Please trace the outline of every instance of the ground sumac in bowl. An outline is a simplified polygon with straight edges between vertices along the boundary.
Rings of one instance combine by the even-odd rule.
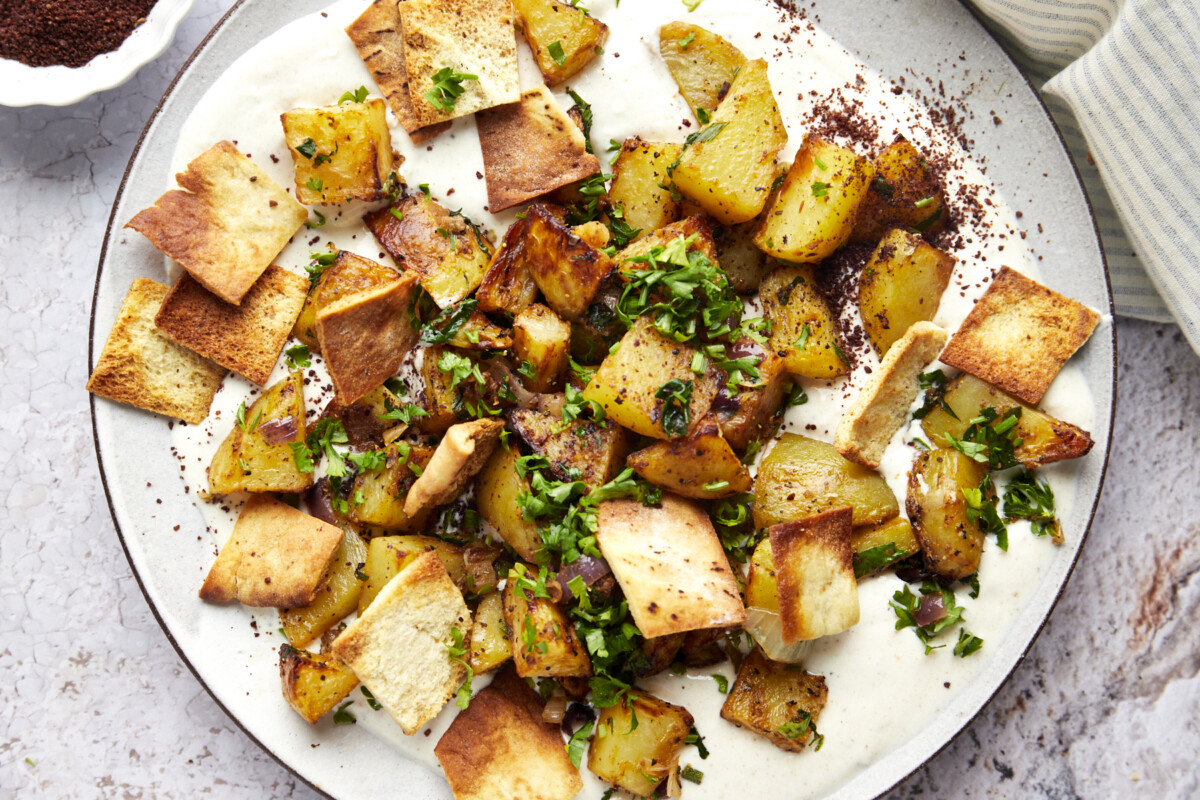
[[[157,0],[0,0],[0,58],[16,60],[34,67],[57,65],[76,67],[85,65],[97,56],[117,49],[139,24],[144,21]]]

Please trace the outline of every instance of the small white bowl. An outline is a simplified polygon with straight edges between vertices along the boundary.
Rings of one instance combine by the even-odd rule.
[[[98,56],[82,67],[72,68],[61,66],[34,67],[12,60],[0,59],[0,105],[15,107],[38,105],[64,106],[76,103],[98,92],[113,88],[125,82],[140,68],[160,55],[172,41],[179,24],[191,9],[194,0],[158,0],[143,24],[136,28],[117,50]]]

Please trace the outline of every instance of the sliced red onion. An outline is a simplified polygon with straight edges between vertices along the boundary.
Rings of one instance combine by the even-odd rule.
[[[941,593],[929,595],[924,595],[918,608],[914,614],[914,619],[918,626],[924,627],[940,621],[948,615],[945,607]]]
[[[294,441],[298,433],[298,419],[293,414],[266,421],[257,427],[257,431],[268,445],[277,445],[287,442]]]
[[[561,588],[564,600],[570,600],[575,597],[568,583],[576,577],[582,577],[584,584],[589,587],[611,572],[609,565],[603,558],[598,558],[586,555],[582,555],[579,559],[562,567],[557,576],[557,581]]]
[[[309,514],[329,524],[338,525],[331,502],[329,491],[328,478],[322,477],[305,493],[304,500]]]
[[[561,729],[565,735],[570,736],[574,733],[577,728],[593,720],[595,716],[594,712],[589,706],[578,703],[572,703],[567,710],[562,719],[561,724]]]
[[[728,358],[732,360],[742,358],[748,356],[752,356],[760,359],[764,358],[766,354],[763,348],[755,341],[748,337],[742,337],[735,343],[730,346],[728,350]]]
[[[718,413],[735,414],[741,409],[741,402],[733,396],[725,383],[722,383],[710,406],[711,411]]]

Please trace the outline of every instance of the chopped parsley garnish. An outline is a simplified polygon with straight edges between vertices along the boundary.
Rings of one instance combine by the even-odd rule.
[[[478,81],[478,75],[472,74],[455,72],[451,67],[444,67],[432,76],[433,85],[431,89],[424,94],[424,98],[437,109],[444,113],[452,112],[458,99],[465,91],[462,85],[467,80]]]
[[[349,709],[353,701],[347,701],[334,712],[333,720],[336,725],[351,724],[356,724],[356,717]]]
[[[578,109],[581,123],[581,127],[585,141],[586,152],[591,153],[595,153],[591,141],[591,134],[594,118],[591,105],[586,101],[573,89],[568,89],[568,94],[572,99],[574,103],[574,108]]]
[[[814,753],[822,748],[824,741],[824,736],[818,732],[811,713],[806,711],[798,711],[794,717],[788,722],[779,727],[778,733],[789,739],[797,739],[806,738],[810,731],[813,735],[812,742]]]
[[[854,554],[853,559],[853,567],[856,578],[861,578],[882,569],[911,555],[908,551],[898,549],[894,543],[889,542]]]
[[[694,783],[698,785],[701,784],[704,776],[703,772],[697,770],[688,764],[680,771],[680,777],[684,780]]]
[[[303,368],[308,368],[311,364],[309,347],[303,344],[298,344],[286,350],[287,365],[290,369]]]
[[[1053,491],[1048,482],[1040,480],[1031,470],[1024,469],[1011,479],[1005,489],[1003,500],[1005,521],[1024,519],[1031,521],[1033,533],[1039,536],[1050,536],[1057,542],[1062,540],[1061,526],[1055,515],[1055,503]]]
[[[333,265],[337,258],[337,251],[327,250],[325,251],[314,251],[310,252],[311,263],[305,268],[309,278],[310,284],[310,292],[315,288],[321,276],[328,267]]]
[[[690,409],[694,385],[694,381],[690,380],[673,379],[663,384],[655,393],[655,398],[664,401],[661,413],[661,424],[664,432],[672,438],[686,434],[691,420],[691,413]]]
[[[521,362],[517,369],[518,374],[529,380],[535,379],[537,375],[537,365],[532,361],[526,361]]]
[[[572,764],[578,769],[581,765],[584,752],[594,727],[594,721],[589,721],[572,734],[565,746],[568,756]]]
[[[472,298],[464,300],[457,304],[449,306],[441,311],[438,316],[421,327],[420,336],[421,340],[429,344],[443,344],[450,341],[472,314],[478,304],[477,299]]]
[[[365,86],[361,86],[353,91],[346,91],[338,100],[338,106],[347,102],[361,103],[365,101],[369,93]]]
[[[930,205],[936,201],[936,197],[932,196],[920,200],[915,202],[914,207],[919,209],[924,208]]]
[[[548,53],[555,63],[560,66],[564,65],[566,58],[561,41],[555,41],[550,43],[547,49]]]
[[[698,732],[696,728],[692,727],[685,739],[685,744],[691,744],[696,746],[698,750],[701,759],[706,760],[709,755],[709,750],[704,746],[703,738]]]
[[[341,420],[326,418],[319,421],[308,434],[304,442],[292,442],[287,445],[293,452],[293,458],[297,471],[304,473],[313,473],[315,466],[315,458],[323,453],[328,459],[327,474],[332,478],[340,478],[345,476],[345,462],[340,452],[334,448],[334,444],[346,444],[349,440]]]
[[[949,433],[944,434],[950,446],[982,464],[988,464],[991,469],[1000,470],[1019,465],[1013,451],[1024,443],[1017,435],[1017,428],[1023,409],[1018,405],[1001,415],[992,406],[981,410],[977,416],[969,420],[967,428],[960,439]]]
[[[386,455],[385,451],[379,450],[372,450],[359,453],[351,453],[347,455],[348,460],[355,464],[360,470],[371,471],[382,469],[386,463]]]
[[[469,649],[464,642],[464,636],[461,630],[456,626],[451,628],[452,643],[447,645],[450,661],[461,663],[466,669],[467,673],[463,683],[456,692],[456,704],[460,710],[464,710],[468,708],[472,695],[472,683],[474,675],[474,671],[466,657]]]
[[[948,381],[943,371],[939,369],[921,375],[919,381],[921,390],[925,392],[923,405],[913,413],[913,419],[924,419],[934,408],[939,407],[957,421],[958,416],[946,402],[945,397]]]
[[[696,116],[701,125],[708,125],[711,121],[711,112],[707,109],[699,106],[696,110]]]
[[[977,488],[963,488],[962,493],[966,505],[965,514],[984,534],[994,534],[997,538],[997,545],[1001,550],[1008,551],[1008,536],[1007,529],[997,511],[995,490],[989,475],[985,475]]]
[[[311,138],[306,138],[302,143],[295,148],[298,153],[311,160],[317,152],[317,143]]]
[[[694,12],[703,1],[704,0],[681,0],[689,12]]]
[[[399,208],[393,207],[389,207],[389,213],[398,221],[403,221],[405,218],[404,214]]]
[[[875,193],[885,198],[891,198],[894,193],[894,189],[883,177],[877,177],[873,179],[870,187]]]
[[[382,709],[382,705],[378,702],[370,691],[366,686],[360,686],[361,692],[365,698],[370,708],[377,711]]]
[[[970,633],[965,629],[960,629],[959,634],[959,638],[954,648],[953,652],[955,656],[964,658],[980,650],[983,644],[983,639]]]
[[[934,645],[929,644],[937,635],[961,621],[964,609],[956,604],[954,593],[949,589],[943,589],[932,581],[925,581],[920,588],[921,598],[914,595],[907,585],[895,593],[889,605],[893,608],[897,617],[896,630],[912,627],[915,634],[925,647],[925,654],[929,655],[933,650],[946,646],[944,644]],[[940,594],[940,600],[945,610],[945,614],[941,619],[923,626],[917,624],[915,616],[921,606],[923,598]]]
[[[822,171],[827,171],[828,167],[820,158],[814,158],[814,164]]]
[[[722,546],[730,560],[737,563],[746,563],[758,542],[758,534],[754,526],[751,511],[755,497],[747,492],[720,501],[709,514],[713,522]]]
[[[801,385],[797,383],[789,384],[784,405],[788,408],[806,404],[808,400],[807,394]]]
[[[256,430],[261,419],[263,410],[260,408],[252,420],[248,424],[246,418],[246,408],[245,403],[243,400],[239,405],[236,415],[236,424],[246,433],[251,433]]]
[[[465,380],[472,379],[480,386],[485,385],[485,379],[478,364],[467,357],[453,352],[448,351],[441,354],[437,363],[437,368],[442,372],[450,374],[450,390],[454,389]]]
[[[693,31],[683,38],[678,41],[679,48],[686,51],[688,47],[695,38],[697,34]]]
[[[305,186],[309,189],[316,192],[323,192],[324,185],[322,179],[313,175],[306,181]]]
[[[395,420],[405,424],[411,424],[416,418],[429,416],[428,412],[417,405],[413,403],[406,403],[398,407],[393,408],[390,404],[385,402],[389,409],[383,414],[378,415],[379,419],[391,420]]]
[[[582,392],[570,383],[565,386],[565,398],[562,409],[562,419],[565,424],[581,418],[599,422],[605,419],[606,414],[603,407],[597,401],[585,399]]]
[[[326,217],[319,211],[313,209],[313,212],[316,217],[316,221],[306,221],[305,226],[311,229],[322,227],[326,224]]]
[[[827,196],[830,184],[826,182],[821,182],[813,182],[811,186],[812,195],[819,198]]]
[[[728,694],[729,688],[728,680],[726,676],[718,673],[711,676],[716,683],[718,690],[721,694]]]
[[[809,340],[811,333],[809,323],[804,323],[801,329],[800,334],[794,343],[794,348],[801,350],[805,349]]]

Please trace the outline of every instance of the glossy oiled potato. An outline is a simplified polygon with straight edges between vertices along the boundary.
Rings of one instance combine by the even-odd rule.
[[[922,233],[932,233],[945,227],[946,222],[944,190],[930,165],[917,149],[905,139],[901,138],[881,152],[874,162],[875,175],[860,207],[851,237],[852,242],[873,245],[891,228],[900,227]]]
[[[416,480],[417,472],[425,467],[432,457],[434,450],[429,446],[397,443],[387,447],[385,467],[378,470],[362,470],[355,477],[348,503],[348,515],[354,522],[390,530],[415,533],[426,528],[432,515],[431,510],[425,510],[412,516],[405,513],[404,506],[408,491]]]
[[[359,599],[358,608],[359,617],[367,609],[387,583],[417,556],[428,551],[435,552],[453,581],[461,589],[465,587],[468,570],[464,560],[462,548],[431,536],[417,535],[379,536],[372,539],[368,544],[366,560],[360,571],[366,576]]]
[[[281,115],[285,138],[294,163],[296,199],[307,205],[339,203],[350,199],[372,201],[384,198],[388,180],[395,167],[389,129],[386,120],[386,103],[380,99],[371,99],[363,103],[346,103],[334,106],[294,109]]]
[[[343,701],[359,682],[354,673],[335,656],[319,654],[297,649],[288,643],[280,646],[279,661],[280,677],[284,697],[296,712],[310,724],[314,724],[325,714]]]
[[[847,373],[849,369],[840,347],[836,321],[825,299],[817,292],[815,271],[812,265],[780,265],[763,279],[760,289],[760,297],[765,317],[771,324],[768,348],[782,359],[787,372],[795,376],[813,378],[833,378]]]
[[[560,316],[569,320],[577,320],[583,317],[600,287],[616,266],[612,259],[586,242],[559,218],[553,209],[536,203],[527,210],[527,225],[522,253],[522,257],[547,304]]]
[[[217,495],[240,491],[293,493],[303,491],[312,485],[313,474],[299,472],[289,443],[305,441],[306,431],[301,372],[296,371],[266,390],[244,413],[244,423],[237,422],[217,451],[209,468],[209,484],[212,494]],[[263,433],[277,426],[294,428],[294,433],[276,443],[268,440]]]
[[[853,524],[859,525],[883,521],[899,514],[899,506],[895,496],[883,478],[874,471],[843,458],[830,444],[787,432],[761,462],[755,484],[756,501],[754,515],[756,527],[765,528],[779,523],[802,519],[833,508],[849,505],[853,510]]]
[[[519,16],[519,26],[531,48],[536,62],[548,86],[552,86],[570,78],[582,69],[600,53],[608,35],[608,27],[601,21],[567,3],[554,0],[513,0],[513,6]]]
[[[756,649],[745,659],[721,712],[723,718],[763,736],[776,746],[787,751],[799,752],[813,741],[816,721],[827,700],[828,692],[824,678],[766,658],[760,650]]]
[[[626,463],[645,479],[681,496],[702,499],[722,498],[747,491],[752,487],[752,480],[749,472],[723,437],[715,418],[709,415],[685,437],[655,443],[629,455]]]
[[[358,578],[358,567],[366,561],[367,547],[359,535],[352,530],[345,529],[343,540],[318,589],[314,601],[306,607],[280,610],[280,620],[289,642],[298,646],[303,646],[319,636],[351,613],[356,611],[363,584]]]
[[[921,549],[909,522],[903,518],[897,517],[887,521],[870,525],[855,527],[851,540],[851,547],[856,557],[869,550],[890,545],[895,548],[896,555],[902,558],[916,553]],[[860,576],[861,580],[880,570],[872,570]]]
[[[528,481],[517,473],[515,463],[520,454],[514,445],[510,448],[500,445],[494,449],[487,463],[477,476],[476,483],[477,509],[481,517],[493,527],[504,541],[523,559],[535,564],[543,542],[536,522],[524,519],[519,503],[519,496],[530,491]]]
[[[616,208],[620,208],[622,217],[629,226],[640,231],[639,236],[643,236],[677,220],[680,213],[680,204],[669,189],[671,179],[666,169],[680,156],[682,148],[679,144],[650,142],[634,137],[625,141],[613,166],[613,179],[609,192],[609,202]]]
[[[631,435],[621,426],[581,420],[564,423],[560,414],[532,409],[514,409],[508,413],[511,427],[529,446],[532,451],[546,457],[554,474],[561,480],[577,479],[596,489],[615,477],[622,468],[630,448]]]
[[[937,449],[920,454],[911,471],[906,506],[913,531],[922,549],[926,566],[930,571],[951,580],[964,578],[978,571],[985,536],[976,524],[969,519],[962,489],[976,489],[987,474],[987,467],[953,449]]]
[[[560,385],[569,360],[571,327],[550,309],[539,303],[534,303],[517,314],[513,322],[513,340],[516,358],[523,364],[531,367],[521,377],[526,387],[533,392],[549,392]]]
[[[920,236],[895,228],[884,237],[861,273],[859,303],[864,329],[881,358],[895,341],[899,340],[915,321],[932,321],[954,270],[955,259],[925,242]]]
[[[574,626],[560,607],[548,599],[536,597],[531,589],[522,590],[520,582],[510,575],[503,593],[504,615],[509,632],[512,655],[517,672],[522,677],[561,677],[588,676],[592,674],[592,664],[585,648],[577,636]],[[534,569],[519,564],[513,569],[522,574],[532,575]]]
[[[629,693],[628,699],[600,711],[588,754],[588,769],[605,782],[617,786],[635,795],[649,797],[670,772],[677,768],[679,755],[695,719],[685,708],[668,703],[641,691]]]
[[[482,597],[475,611],[470,641],[469,664],[477,675],[495,668],[511,658],[510,637],[504,620],[503,599],[500,591],[494,591]]]
[[[663,25],[660,29],[660,52],[683,97],[694,111],[701,109],[711,112],[715,110],[728,92],[734,79],[747,60],[739,50],[722,37],[697,25],[678,21]]]

